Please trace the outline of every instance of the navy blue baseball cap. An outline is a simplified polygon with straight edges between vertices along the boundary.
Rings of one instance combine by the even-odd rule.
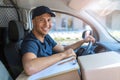
[[[33,9],[32,15],[32,19],[33,19],[37,16],[39,16],[45,13],[48,13],[52,16],[50,17],[55,17],[55,15],[48,7],[44,6],[38,6],[40,7],[35,7],[37,8]]]

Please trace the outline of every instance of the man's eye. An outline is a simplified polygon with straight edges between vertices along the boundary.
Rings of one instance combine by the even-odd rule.
[[[48,19],[49,23],[51,20],[52,19]]]
[[[43,19],[39,19],[39,21],[45,21]]]

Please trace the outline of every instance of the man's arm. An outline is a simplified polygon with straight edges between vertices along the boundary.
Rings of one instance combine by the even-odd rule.
[[[88,43],[86,42],[92,41],[94,44],[95,40],[92,36],[87,36],[86,38],[77,42],[70,45],[65,46],[57,45],[53,48],[54,51],[61,52],[66,50],[70,48],[72,48],[74,50],[80,47],[83,43]]]
[[[27,52],[29,53],[24,54],[22,60],[24,69],[27,75],[31,75],[40,71],[50,66],[63,59],[66,58],[73,56],[77,56],[76,55],[73,50],[74,49],[69,49],[65,51],[57,54],[55,54],[51,56],[45,57],[41,57],[37,58],[37,56],[33,53]]]

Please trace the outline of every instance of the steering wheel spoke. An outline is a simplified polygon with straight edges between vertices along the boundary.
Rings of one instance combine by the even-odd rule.
[[[93,44],[91,43],[93,42],[89,42],[86,48],[85,46],[83,49],[83,47],[78,49],[77,53],[76,51],[77,56],[86,55],[90,54],[92,49]],[[92,52],[93,54],[93,51]]]

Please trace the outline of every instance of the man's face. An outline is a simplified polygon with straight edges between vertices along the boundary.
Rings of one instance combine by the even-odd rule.
[[[40,35],[45,36],[47,33],[48,35],[48,33],[51,28],[51,15],[47,13],[44,14],[39,16],[38,16],[33,19],[33,27],[34,25],[33,30],[35,30],[36,33]]]

